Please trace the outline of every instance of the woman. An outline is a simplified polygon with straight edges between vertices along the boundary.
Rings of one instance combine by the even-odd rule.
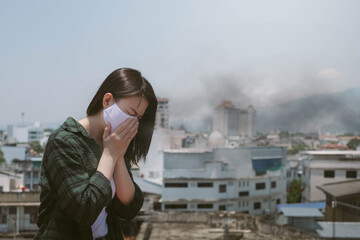
[[[34,239],[123,239],[120,222],[120,218],[131,220],[138,213],[143,203],[143,196],[141,190],[133,180],[130,169],[131,163],[136,164],[147,155],[153,133],[157,104],[157,100],[151,85],[136,69],[122,68],[111,73],[102,84],[88,107],[86,117],[78,121],[70,117],[65,121],[61,127],[53,132],[49,138],[43,157],[39,182],[41,187],[40,202],[37,221],[39,229]]]

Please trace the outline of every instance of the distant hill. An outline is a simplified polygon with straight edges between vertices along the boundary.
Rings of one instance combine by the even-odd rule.
[[[256,124],[258,131],[265,132],[275,129],[294,131],[305,131],[303,132],[315,131],[315,127],[318,125],[322,125],[325,130],[330,132],[343,131],[360,132],[360,88],[353,88],[342,92],[327,94],[321,94],[273,106],[255,109],[257,110],[257,117]]]

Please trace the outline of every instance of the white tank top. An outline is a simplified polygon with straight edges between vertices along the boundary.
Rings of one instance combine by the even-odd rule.
[[[107,214],[104,207],[94,223],[93,222],[92,229],[93,238],[96,238],[104,236],[108,233],[108,227],[106,221]],[[110,183],[111,181],[112,194],[112,198],[114,198],[115,192],[115,183],[113,178],[112,176]]]

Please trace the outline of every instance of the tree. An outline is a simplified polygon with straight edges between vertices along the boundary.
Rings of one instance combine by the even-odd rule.
[[[295,179],[291,182],[289,191],[287,195],[287,203],[300,203],[301,201],[301,180],[297,179]]]
[[[0,163],[5,163],[6,161],[4,157],[4,154],[2,150],[1,149],[0,147]]]
[[[44,151],[44,149],[43,148],[38,141],[33,141],[35,142],[31,142],[30,145],[33,150],[39,153],[45,152]]]
[[[49,132],[51,133],[55,130],[51,128],[46,128],[45,127],[44,132]]]
[[[356,150],[357,146],[359,146],[360,144],[360,140],[356,138],[353,138],[355,139],[351,139],[347,144],[347,147],[353,150]]]
[[[280,131],[279,137],[280,135],[280,139],[286,139],[290,137],[290,133],[287,131],[282,131],[281,133]]]
[[[292,146],[294,147],[286,152],[290,155],[294,155],[298,153],[300,151],[304,150],[309,149],[309,146],[303,142],[300,142],[298,143],[294,146]]]
[[[345,137],[347,136],[349,137],[350,136],[355,136],[354,133],[348,132],[349,133],[345,133],[337,136],[338,137],[346,136]]]

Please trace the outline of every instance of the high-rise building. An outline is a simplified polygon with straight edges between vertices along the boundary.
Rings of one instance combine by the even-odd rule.
[[[158,129],[169,129],[169,109],[168,104],[169,100],[166,98],[158,98],[158,105],[156,115],[155,128]]]
[[[225,100],[214,109],[213,118],[213,130],[219,131],[222,135],[227,137],[232,136],[242,136],[253,137],[254,131],[254,124],[256,112],[252,105],[250,105],[246,108],[237,108],[233,105],[231,101]]]

